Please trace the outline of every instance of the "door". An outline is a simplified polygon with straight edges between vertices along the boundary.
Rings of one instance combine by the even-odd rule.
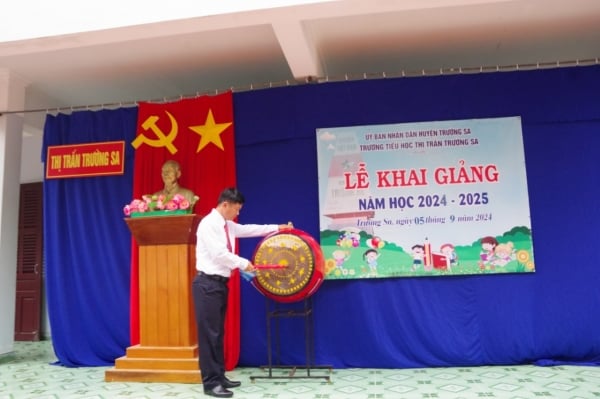
[[[42,200],[43,195],[42,182],[37,183],[21,184],[20,191],[19,224],[18,239],[16,297],[15,326],[15,341],[36,341],[40,339],[42,299],[43,257]]]

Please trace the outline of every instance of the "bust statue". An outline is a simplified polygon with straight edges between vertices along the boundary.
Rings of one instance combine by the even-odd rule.
[[[198,199],[192,191],[179,185],[178,180],[181,175],[181,168],[179,163],[174,160],[167,160],[163,165],[161,169],[161,174],[164,185],[163,189],[153,194],[156,195],[163,195],[169,198],[173,197],[175,194],[179,194],[185,197],[190,203],[192,207]]]

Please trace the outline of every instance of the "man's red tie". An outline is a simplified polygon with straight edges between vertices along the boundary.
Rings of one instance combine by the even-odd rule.
[[[227,247],[230,252],[232,252],[232,246],[230,240],[228,228],[228,226],[226,222],[224,228],[225,229],[225,233],[227,241]]]

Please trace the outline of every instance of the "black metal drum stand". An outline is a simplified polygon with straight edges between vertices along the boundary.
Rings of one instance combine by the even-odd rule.
[[[266,297],[266,324],[268,364],[261,366],[261,370],[267,370],[269,374],[258,376],[250,376],[251,383],[260,378],[269,379],[304,379],[308,378],[317,379],[324,379],[328,382],[331,382],[330,377],[332,369],[332,365],[314,365],[314,329],[312,299],[309,297],[303,300],[303,306],[292,308],[287,305],[285,306]],[[280,365],[280,353],[281,345],[279,325],[279,320],[283,318],[292,318],[295,317],[304,317],[305,337],[306,365]],[[290,371],[285,375],[273,375],[273,369],[289,369]],[[275,339],[277,362],[276,366],[273,364],[273,334]],[[317,369],[324,369],[330,371],[326,374],[315,375],[310,372]],[[272,321],[274,325],[274,334],[271,333]],[[296,373],[298,369],[306,371],[303,373]]]

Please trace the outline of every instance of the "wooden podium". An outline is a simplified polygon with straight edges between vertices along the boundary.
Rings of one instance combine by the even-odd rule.
[[[191,286],[192,280],[196,274],[195,263],[195,251],[196,229],[201,218],[193,213],[183,215],[149,216],[124,219],[139,247],[139,300],[140,322],[140,343],[127,348],[126,355],[115,360],[115,366],[104,373],[107,381],[202,383],[199,369],[197,336]]]

